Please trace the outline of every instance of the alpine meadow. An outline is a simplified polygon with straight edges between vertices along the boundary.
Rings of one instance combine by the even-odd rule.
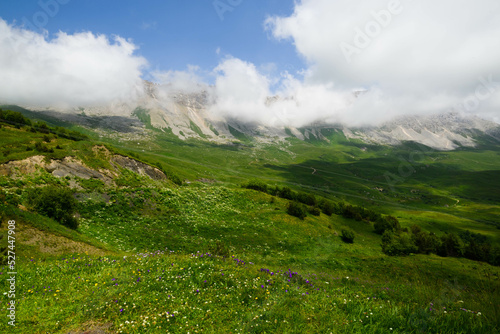
[[[14,4],[0,3],[0,217],[0,333],[298,333],[416,333],[496,333],[500,331],[500,91],[498,60],[500,56],[500,4],[493,0],[430,2],[368,0],[198,1],[191,3],[176,1],[94,1],[32,0]]]

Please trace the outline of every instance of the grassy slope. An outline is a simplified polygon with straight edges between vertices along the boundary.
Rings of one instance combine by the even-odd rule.
[[[154,130],[151,136],[144,142],[135,143],[112,140],[108,142],[129,152],[134,152],[151,161],[160,161],[187,179],[212,178],[229,185],[239,184],[250,178],[259,178],[270,184],[286,184],[298,189],[305,189],[337,200],[341,199],[389,213],[422,212],[423,216],[435,211],[458,217],[460,221],[468,220],[499,226],[500,196],[498,192],[490,190],[500,187],[500,157],[497,147],[488,147],[483,150],[465,150],[450,152],[433,151],[413,144],[395,148],[364,145],[347,141],[340,132],[330,136],[331,143],[309,143],[291,139],[280,145],[255,144],[234,146],[214,144],[191,140],[182,141]],[[386,173],[397,176],[397,181],[392,188],[387,182]],[[407,176],[405,169],[409,160],[414,172]],[[427,154],[420,154],[421,149]],[[385,190],[380,192],[377,188]]]
[[[203,329],[207,332],[293,332],[300,333],[345,332],[384,333],[393,328],[392,332],[462,332],[490,333],[498,324],[498,268],[472,261],[421,255],[403,258],[389,258],[380,252],[380,239],[369,225],[333,216],[309,217],[302,221],[284,214],[285,202],[257,192],[233,188],[245,179],[258,176],[270,182],[286,184],[373,207],[399,216],[404,224],[416,223],[431,231],[466,228],[485,234],[497,242],[500,233],[492,225],[499,207],[487,199],[466,198],[446,183],[449,170],[458,168],[480,181],[498,158],[494,151],[433,153],[425,159],[437,169],[431,173],[419,172],[410,177],[393,192],[378,192],[380,176],[397,161],[397,154],[408,154],[408,150],[396,153],[387,148],[364,151],[339,137],[333,146],[292,141],[292,146],[216,146],[199,142],[181,142],[165,135],[151,143],[151,152],[142,152],[141,145],[112,142],[122,150],[139,154],[143,160],[160,161],[189,179],[213,178],[224,182],[211,186],[195,183],[187,187],[173,188],[140,179],[133,188],[88,190],[90,200],[80,203],[81,227],[77,234],[47,219],[11,208],[9,216],[52,233],[112,250],[117,254],[102,258],[83,254],[47,256],[34,247],[19,245],[19,328],[35,328],[40,332],[62,332],[89,327],[93,324],[113,324],[113,330],[142,333],[159,331],[158,327],[180,333]],[[4,127],[0,132],[0,143],[11,145],[15,159],[33,155],[18,148],[40,139],[40,135]],[[61,156],[69,153],[86,158],[92,166],[106,165],[90,154],[93,143],[55,140],[50,145],[64,147]],[[218,258],[192,258],[188,253],[207,252],[217,240],[230,247],[232,255],[245,261],[245,265]],[[344,225],[356,231],[355,244],[345,245],[336,234]],[[3,180],[2,187],[22,200],[22,190],[30,185]],[[289,282],[285,276],[263,273],[260,269],[300,272]],[[159,251],[167,254],[132,258],[127,252]],[[442,183],[442,187],[429,189],[424,182],[428,178]],[[415,188],[432,197],[428,200],[411,192]],[[48,182],[57,182],[47,175],[39,175]],[[107,204],[100,193],[108,194],[110,200]],[[472,210],[481,211],[478,219]],[[490,185],[498,180],[489,177]]]

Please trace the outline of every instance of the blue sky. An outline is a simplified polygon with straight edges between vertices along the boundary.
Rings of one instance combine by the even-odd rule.
[[[217,10],[212,0],[103,0],[40,0],[46,4],[50,4],[47,11],[40,5],[38,0],[24,0],[20,1],[0,1],[0,17],[11,24],[21,25],[26,18],[34,25],[25,24],[25,27],[40,31],[39,26],[49,32],[49,38],[60,30],[70,34],[89,30],[95,34],[116,35],[132,40],[140,48],[136,53],[143,56],[148,60],[151,70],[185,70],[188,65],[195,65],[206,71],[214,69],[222,58],[228,55],[244,59],[259,66],[275,63],[277,71],[286,70],[293,72],[300,70],[305,66],[290,42],[278,41],[270,36],[269,32],[264,29],[264,20],[271,15],[290,15],[293,11],[293,0],[242,0],[239,5],[228,5],[239,2],[224,0],[218,2],[229,6]],[[56,8],[53,3],[57,3],[57,14],[44,16],[38,12],[51,14]],[[215,53],[220,48],[220,54]],[[48,18],[46,25],[44,19]]]

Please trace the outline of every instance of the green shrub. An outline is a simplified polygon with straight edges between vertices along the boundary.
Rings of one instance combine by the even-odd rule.
[[[455,257],[463,257],[465,250],[465,246],[461,238],[457,234],[453,233],[449,233],[444,235],[440,238],[441,243],[438,247],[438,255],[446,257],[448,256]]]
[[[363,218],[361,211],[362,208],[353,206],[348,204],[346,206],[345,203],[342,207],[341,214],[344,217],[350,219],[354,219],[358,221],[361,221]]]
[[[54,152],[52,148],[49,149],[46,145],[40,142],[36,142],[35,145],[35,150],[39,152],[46,153],[52,153]]]
[[[491,248],[490,257],[488,260],[488,263],[495,266],[500,266],[500,247],[496,246]]]
[[[411,226],[412,238],[413,242],[418,249],[418,253],[426,254],[433,253],[437,253],[437,249],[439,244],[439,240],[437,236],[433,233],[429,233],[421,230],[420,226],[415,225]]]
[[[485,243],[478,243],[474,241],[471,241],[466,247],[465,245],[464,253],[464,257],[473,260],[478,261],[489,262],[489,261],[491,257],[492,247],[489,243],[483,242]]]
[[[374,224],[375,233],[383,235],[385,231],[390,231],[395,232],[399,231],[401,228],[398,219],[392,216],[386,216],[378,219]]]
[[[21,113],[9,110],[4,110],[0,109],[0,120],[2,120],[18,125],[31,125],[31,121],[23,116]]]
[[[329,216],[331,216],[335,211],[335,205],[333,202],[324,199],[319,202],[319,207],[323,213]]]
[[[279,197],[290,200],[295,200],[296,196],[295,192],[288,187],[284,187],[280,189],[279,188],[278,195]]]
[[[76,210],[77,203],[71,190],[67,188],[52,186],[47,186],[42,188],[36,188],[31,190],[28,195],[28,204],[38,213],[53,219],[66,226],[73,229],[78,229],[78,221],[73,216]]]
[[[267,184],[264,183],[264,182],[257,180],[250,180],[245,186],[244,184],[244,188],[249,189],[250,189],[262,192],[267,193],[268,189]]]
[[[347,228],[342,228],[341,233],[341,239],[346,243],[353,243],[354,241],[355,235],[353,231]]]
[[[301,193],[297,193],[296,198],[297,201],[310,206],[315,206],[317,205],[317,201],[315,196],[313,194],[305,193],[299,192]]]
[[[408,255],[412,253],[418,253],[418,247],[414,244],[411,236],[407,233],[396,234],[389,230],[386,230],[382,237],[382,251],[386,254],[392,256],[404,255]]]
[[[302,220],[307,216],[307,212],[304,206],[304,205],[301,204],[295,201],[290,201],[287,208],[287,213],[290,215],[297,217]]]
[[[42,122],[36,122],[34,125],[38,132],[46,134],[50,133],[50,129],[46,123]]]
[[[316,216],[320,216],[321,212],[321,211],[318,207],[310,206],[308,207],[308,211],[311,215]]]

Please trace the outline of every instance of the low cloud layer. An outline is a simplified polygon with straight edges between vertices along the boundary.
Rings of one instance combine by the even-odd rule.
[[[498,118],[500,111],[500,68],[497,63],[500,58],[500,2],[493,0],[443,0],[438,2],[430,0],[355,0],[303,0],[297,2],[293,14],[288,17],[272,17],[267,20],[266,25],[275,38],[293,42],[299,54],[307,60],[309,67],[303,84],[333,85],[334,89],[351,89],[362,87],[369,91],[339,116],[350,122],[362,121],[373,122],[402,114],[416,114],[442,112],[453,108],[467,112]],[[491,82],[485,86],[484,81]]]
[[[111,40],[105,36],[97,35],[87,32],[69,35],[60,31],[53,40],[44,35],[12,26],[0,19],[0,103],[6,103],[41,106],[91,106],[113,102],[119,100],[124,101],[134,97],[141,85],[142,70],[148,64],[144,58],[134,55],[136,48],[133,43],[117,36]]]
[[[495,0],[479,0],[475,2],[464,0],[443,0],[438,3],[430,0],[362,0],[354,2],[349,0],[302,0],[296,2],[293,14],[287,17],[269,17],[264,25],[273,38],[295,45],[298,54],[306,60],[307,67],[300,73],[283,73],[278,77],[269,76],[255,64],[229,57],[223,60],[215,70],[215,104],[211,109],[215,114],[270,125],[283,125],[302,126],[318,121],[339,122],[355,125],[375,125],[402,115],[423,115],[454,111],[471,115],[477,115],[500,123],[500,37],[500,3]]]

